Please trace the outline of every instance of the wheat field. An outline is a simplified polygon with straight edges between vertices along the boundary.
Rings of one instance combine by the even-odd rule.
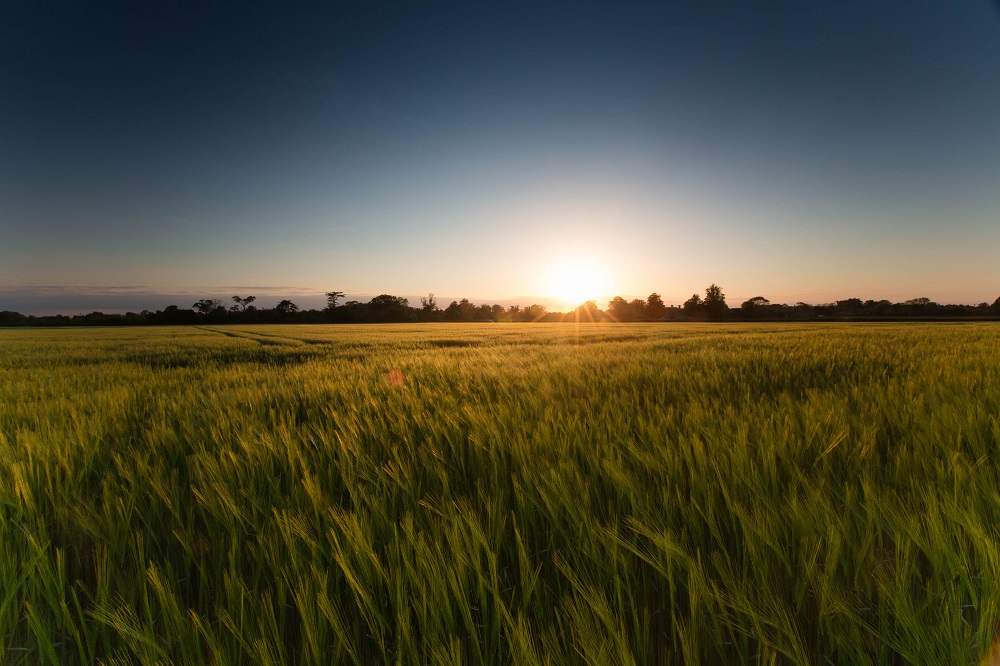
[[[996,324],[602,324],[205,327],[0,330],[0,664],[976,664],[988,653],[1000,626],[1000,327]]]

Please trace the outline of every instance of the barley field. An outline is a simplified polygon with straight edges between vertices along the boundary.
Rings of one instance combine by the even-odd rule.
[[[0,330],[0,664],[978,664],[1000,630],[1000,328],[997,324],[836,324],[692,324],[282,326]]]

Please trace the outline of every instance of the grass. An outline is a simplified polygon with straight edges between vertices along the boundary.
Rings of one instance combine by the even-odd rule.
[[[0,330],[0,662],[12,664],[565,664],[976,664],[993,644],[1000,626],[1000,326],[979,324],[261,326],[185,328]]]

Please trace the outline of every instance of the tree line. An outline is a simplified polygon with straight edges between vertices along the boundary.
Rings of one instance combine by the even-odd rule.
[[[475,304],[464,298],[441,308],[433,292],[421,298],[419,307],[411,306],[407,298],[383,294],[364,302],[353,300],[341,302],[345,294],[339,291],[326,292],[327,304],[323,309],[302,310],[291,300],[282,300],[269,309],[256,307],[256,296],[231,296],[231,306],[217,298],[200,299],[187,309],[172,304],[161,310],[107,314],[100,312],[71,316],[61,315],[43,316],[25,315],[10,311],[0,311],[0,325],[13,326],[105,325],[142,325],[312,323],[492,322],[633,321],[702,321],[749,320],[762,321],[835,319],[839,320],[988,318],[1000,317],[1000,296],[991,304],[983,302],[977,305],[943,305],[924,297],[898,303],[852,298],[816,305],[799,302],[792,305],[771,303],[765,296],[756,296],[741,303],[739,307],[730,307],[721,286],[711,284],[702,296],[696,292],[680,306],[667,306],[657,292],[644,299],[627,300],[616,295],[603,311],[595,301],[589,301],[568,312],[554,312],[539,304],[502,306],[498,304]]]

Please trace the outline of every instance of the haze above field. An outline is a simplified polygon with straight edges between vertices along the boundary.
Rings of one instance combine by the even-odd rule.
[[[255,293],[263,306],[288,297],[303,307],[321,307],[329,289],[363,300],[380,293],[508,303],[552,303],[567,292],[601,300],[661,293],[666,303],[679,303],[712,282],[723,285],[732,305],[761,293],[773,302],[819,302],[852,297],[901,300],[922,296],[944,303],[992,302],[1000,293],[1000,187],[1000,14],[990,2],[689,3],[347,3],[304,5],[221,3],[16,4],[5,8],[0,30],[0,308],[27,312],[155,308],[214,295]]]

